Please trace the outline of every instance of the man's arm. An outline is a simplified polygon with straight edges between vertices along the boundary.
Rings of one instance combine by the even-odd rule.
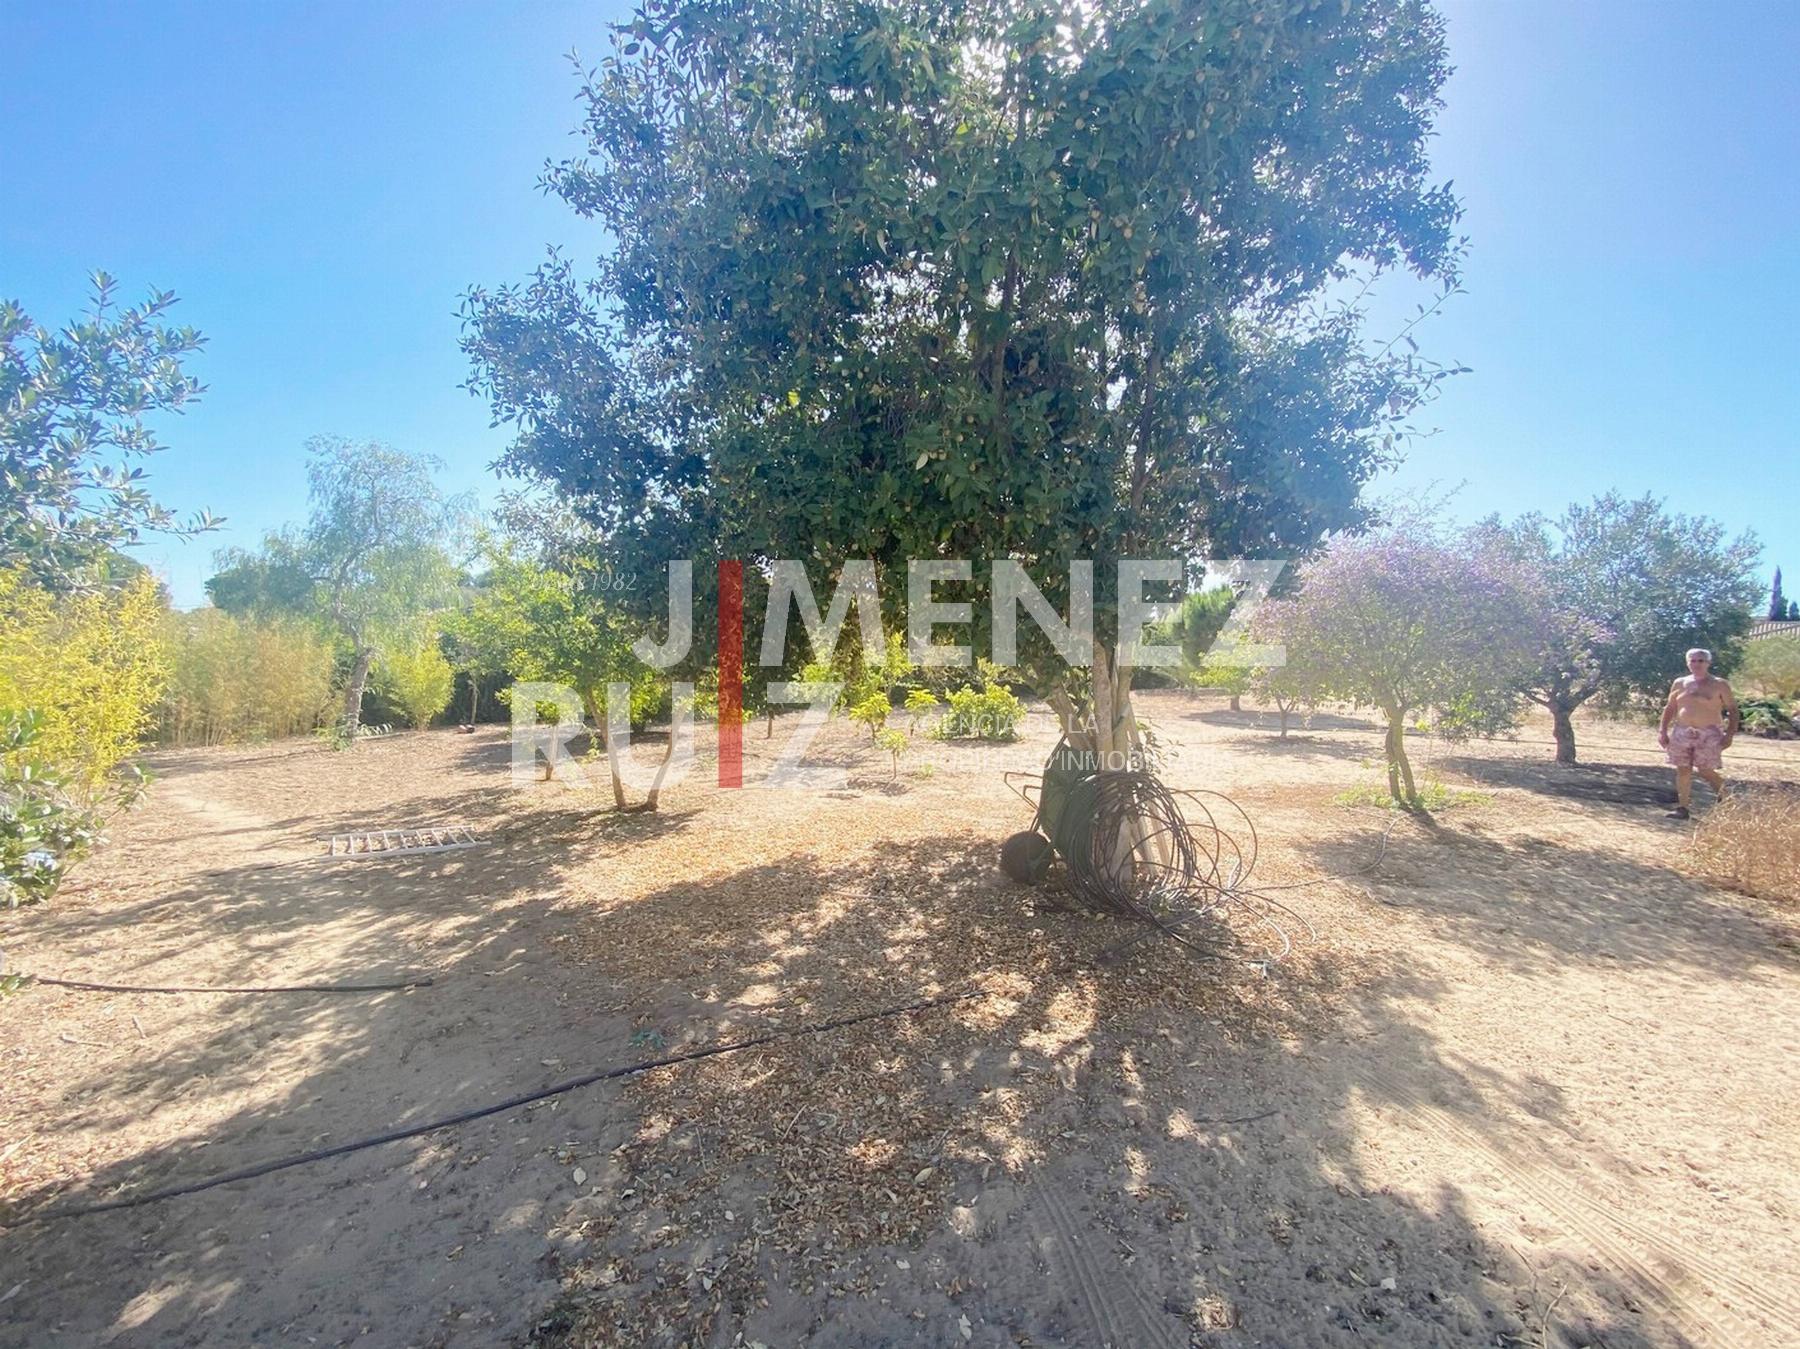
[[[1725,745],[1729,746],[1738,731],[1740,723],[1740,710],[1733,690],[1727,681],[1722,692],[1727,718],[1727,726],[1725,736]]]
[[[1678,678],[1673,683],[1661,717],[1659,732],[1659,743],[1665,747],[1669,745],[1669,726],[1676,712],[1678,698],[1684,682]]]

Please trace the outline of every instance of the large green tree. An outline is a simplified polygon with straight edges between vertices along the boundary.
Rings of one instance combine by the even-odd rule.
[[[821,581],[858,557],[885,563],[884,604],[899,601],[895,568],[906,558],[1007,558],[1022,561],[1053,603],[1066,603],[1068,559],[1093,558],[1098,582],[1092,680],[1063,671],[1044,687],[1082,745],[1114,750],[1136,732],[1110,577],[1118,558],[1293,554],[1362,519],[1357,495],[1442,372],[1397,343],[1374,352],[1346,283],[1400,267],[1448,283],[1454,274],[1456,201],[1428,180],[1425,146],[1446,68],[1441,20],[1420,0],[1106,0],[1080,8],[1009,0],[649,0],[617,34],[618,51],[583,81],[585,153],[552,166],[545,183],[609,241],[591,279],[557,254],[523,286],[471,292],[465,308],[474,387],[518,432],[504,465],[557,483],[599,528],[619,564],[654,577],[668,557],[747,559],[803,558]],[[979,566],[965,596],[980,600],[988,578]]]
[[[1709,519],[1670,513],[1652,496],[1632,500],[1611,492],[1586,505],[1574,504],[1556,522],[1532,513],[1506,526],[1494,518],[1483,523],[1482,533],[1500,537],[1543,576],[1538,601],[1519,615],[1539,649],[1536,667],[1525,688],[1529,697],[1552,713],[1557,762],[1576,763],[1573,711],[1598,695],[1616,702],[1635,697],[1660,699],[1684,669],[1683,653],[1694,646],[1712,649],[1720,673],[1730,670],[1751,623],[1761,584],[1754,574],[1761,550],[1752,535],[1729,538],[1721,525]]]

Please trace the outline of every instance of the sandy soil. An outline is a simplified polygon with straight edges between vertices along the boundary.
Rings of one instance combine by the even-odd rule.
[[[1168,780],[1230,793],[1257,821],[1265,880],[1316,932],[1266,976],[1253,963],[1269,935],[1243,923],[1204,930],[1214,960],[1071,913],[998,875],[996,842],[1030,820],[999,775],[1040,765],[1053,732],[1040,716],[1023,743],[997,750],[918,742],[896,783],[860,728],[833,726],[812,757],[848,774],[836,789],[719,791],[704,734],[698,768],[652,815],[614,815],[598,790],[509,784],[502,733],[398,735],[338,756],[306,744],[162,756],[153,795],[50,909],[0,918],[0,939],[13,969],[114,982],[232,984],[435,978],[431,986],[381,994],[104,994],[33,986],[0,1006],[0,1343],[33,1344],[1328,1345],[1332,1344],[1773,1345],[1797,1342],[1800,953],[1793,914],[1697,883],[1681,871],[1688,829],[1662,819],[1667,774],[1641,728],[1583,726],[1588,768],[1554,769],[1540,725],[1515,744],[1416,747],[1422,772],[1487,796],[1429,822],[1403,820],[1331,799],[1375,775],[1378,736],[1353,718],[1322,717],[1283,741],[1260,716],[1180,694],[1148,694],[1140,707],[1169,749]],[[141,1208],[58,1220],[58,1207],[135,1194],[437,1118],[598,1069],[959,993],[976,996],[581,1088],[541,1104]],[[355,863],[322,860],[334,829],[468,823],[483,847]],[[1728,767],[1743,779],[1800,780],[1800,747],[1741,740]],[[786,736],[747,732],[753,782]]]

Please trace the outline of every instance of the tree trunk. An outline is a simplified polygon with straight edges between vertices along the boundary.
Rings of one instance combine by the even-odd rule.
[[[584,701],[587,705],[589,718],[594,734],[600,736],[600,742],[606,754],[613,795],[616,809],[623,810],[627,803],[614,740],[610,734],[605,713],[596,700],[584,694]]]
[[[1575,738],[1571,715],[1573,708],[1564,698],[1552,699],[1551,707],[1556,745],[1555,763],[1573,765],[1577,762]]]
[[[472,727],[476,723],[479,693],[479,681],[472,669],[469,673],[470,693],[470,712],[469,723]]]
[[[664,753],[655,778],[646,796],[646,800],[641,809],[647,812],[654,812],[658,810],[660,793],[665,774],[672,757],[676,736],[676,729],[672,710],[670,730]]]
[[[1065,738],[1071,749],[1092,753],[1096,771],[1118,771],[1130,767],[1134,750],[1142,746],[1130,695],[1132,669],[1118,660],[1117,653],[1096,639],[1093,646],[1092,695],[1087,709],[1078,707],[1065,689],[1054,690],[1049,699],[1062,720]],[[1149,838],[1145,821],[1127,821],[1115,839],[1107,840],[1101,865],[1121,883],[1127,883],[1138,857],[1148,862],[1168,860],[1169,842],[1165,837]]]
[[[1284,701],[1278,698],[1276,702],[1280,724],[1279,738],[1287,739],[1289,728],[1290,708]]]
[[[606,754],[616,809],[624,809],[627,804],[613,740],[609,733],[604,710],[597,696],[592,691],[583,691],[581,695],[584,711],[592,736],[597,736]]]
[[[341,731],[347,745],[354,745],[360,725],[361,706],[374,653],[372,648],[358,647],[350,676],[344,692],[343,717]]]
[[[1237,693],[1232,693],[1229,702],[1229,710],[1235,713],[1241,711],[1241,695]]]
[[[1388,708],[1388,721],[1386,751],[1388,783],[1392,798],[1410,808],[1416,802],[1416,787],[1404,744],[1404,710]]]

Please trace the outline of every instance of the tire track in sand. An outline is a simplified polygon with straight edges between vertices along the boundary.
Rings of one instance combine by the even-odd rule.
[[[1364,1067],[1358,1074],[1389,1102],[1406,1110],[1429,1132],[1480,1158],[1512,1188],[1540,1207],[1629,1280],[1635,1290],[1688,1333],[1702,1339],[1733,1344],[1800,1343],[1800,1304],[1713,1260],[1691,1246],[1638,1219],[1633,1219],[1581,1190],[1567,1174],[1539,1164],[1520,1161],[1393,1080]],[[1760,1318],[1761,1327],[1747,1326],[1740,1311]],[[1711,1305],[1696,1306],[1694,1294]]]
[[[1117,1349],[1185,1349],[1187,1336],[1174,1336],[1167,1323],[1168,1315],[1147,1302],[1138,1283],[1122,1267],[1104,1268],[1083,1239],[1076,1220],[1062,1196],[1057,1181],[1034,1186],[1033,1196],[1045,1219],[1043,1226],[1033,1223],[1035,1243],[1041,1251],[1052,1244],[1056,1248],[1050,1259],[1086,1306],[1097,1334],[1094,1343]]]

